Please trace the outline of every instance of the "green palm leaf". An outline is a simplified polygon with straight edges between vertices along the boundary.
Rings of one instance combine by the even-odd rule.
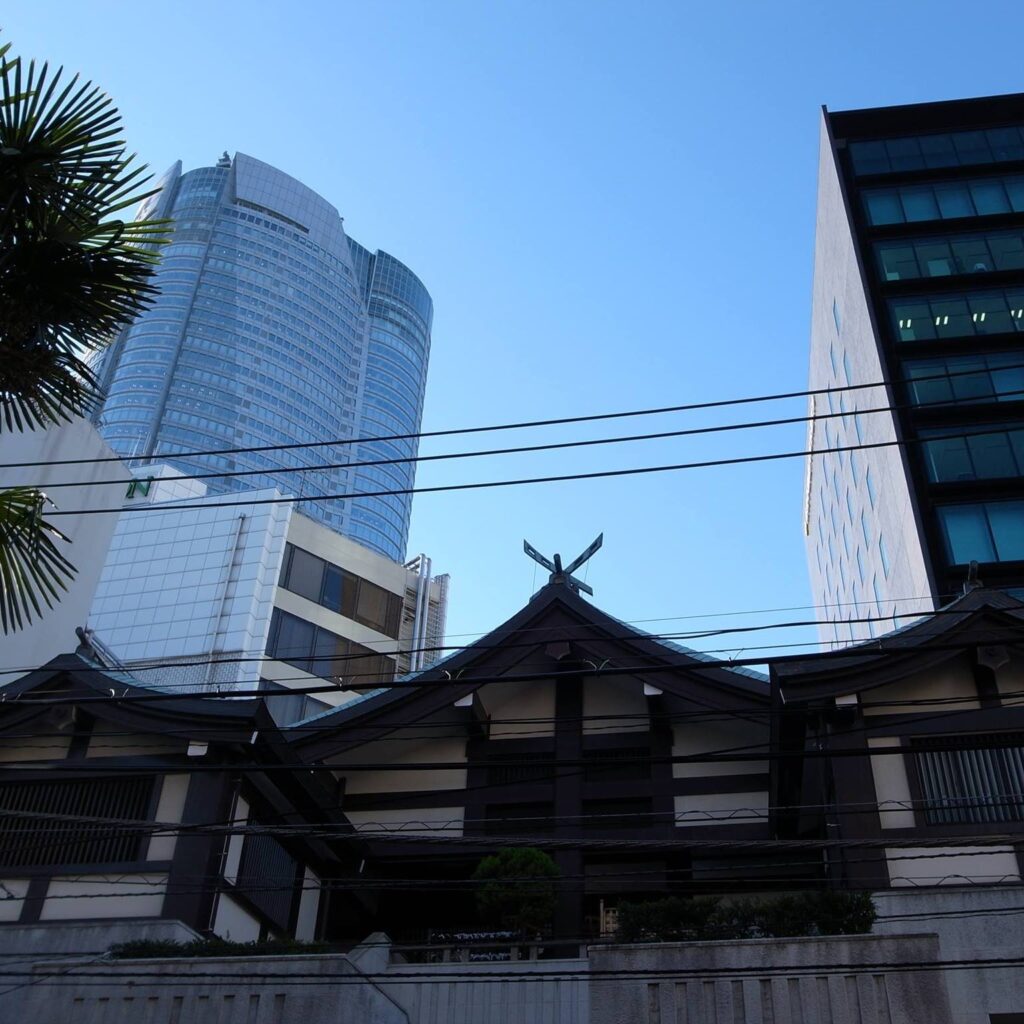
[[[168,239],[169,223],[161,221],[127,223],[118,215],[149,196],[145,167],[137,166],[121,138],[121,117],[107,96],[90,83],[9,56],[9,44],[0,45],[0,433],[48,427],[90,412],[100,398],[97,379],[89,361],[152,302],[158,246]],[[57,546],[68,538],[42,518],[46,497],[37,490],[20,487],[0,492],[0,630],[6,633],[23,628],[59,599],[76,570]]]
[[[85,413],[100,399],[95,376],[89,371],[87,358],[107,345],[149,305],[156,292],[152,281],[159,245],[167,240],[170,226],[164,221],[126,222],[116,215],[153,194],[144,187],[149,178],[120,140],[120,115],[108,97],[90,83],[62,79],[63,72],[8,58],[6,46],[0,54],[0,432],[45,427]]]
[[[43,606],[52,607],[77,571],[58,549],[56,541],[68,541],[67,537],[43,519],[43,510],[48,501],[44,494],[32,488],[21,487],[0,491],[0,628],[6,634],[22,628],[43,613]]]

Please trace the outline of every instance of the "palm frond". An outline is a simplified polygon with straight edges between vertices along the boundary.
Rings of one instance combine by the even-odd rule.
[[[90,83],[8,56],[9,43],[0,48],[0,432],[49,426],[88,410],[98,399],[95,377],[87,371],[86,357],[107,345],[150,304],[157,293],[152,280],[160,246],[169,239],[168,221],[126,222],[117,215],[154,194],[145,188],[150,177],[121,140],[121,117],[108,96]]]
[[[34,488],[20,487],[0,491],[0,629],[6,634],[23,628],[43,613],[43,606],[52,607],[76,573],[76,569],[57,547],[57,541],[67,542],[68,538],[43,518],[44,507],[49,503],[45,495]]]

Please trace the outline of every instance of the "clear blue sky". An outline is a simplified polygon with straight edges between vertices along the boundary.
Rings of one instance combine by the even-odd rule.
[[[137,3],[36,0],[6,6],[2,30],[17,52],[77,69],[109,91],[124,113],[130,145],[158,172],[180,157],[187,167],[211,164],[223,150],[242,151],[279,166],[330,199],[360,243],[393,253],[419,273],[435,299],[435,318],[424,430],[663,405],[804,388],[806,379],[819,111],[1020,91],[1024,77],[1014,46],[1023,21],[1019,2],[876,2],[607,2],[443,0]],[[623,619],[642,620],[810,604],[801,527],[801,460],[625,479],[422,496],[415,499],[410,554],[423,549],[453,578],[451,634],[488,630],[516,610],[543,579],[521,552],[522,539],[571,558],[602,529],[607,541],[588,569],[597,604]],[[417,481],[423,485],[687,461],[803,448],[804,429],[795,427],[719,437],[423,466]],[[464,448],[681,427],[724,420],[716,417],[663,417],[595,427],[477,437]],[[759,408],[780,416],[804,413],[799,402]],[[656,631],[720,622],[650,622]],[[448,439],[423,445],[424,454],[456,448]],[[770,638],[781,644],[810,636],[791,632]]]

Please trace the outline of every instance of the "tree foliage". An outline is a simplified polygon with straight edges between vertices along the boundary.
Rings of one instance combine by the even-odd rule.
[[[484,858],[476,868],[473,879],[481,883],[476,894],[477,910],[483,920],[489,924],[522,931],[531,936],[543,934],[549,928],[556,905],[555,879],[560,875],[559,868],[548,854],[536,848],[524,847],[520,848],[504,848],[496,854]]]
[[[121,117],[109,98],[92,84],[10,56],[10,43],[0,47],[0,433],[46,428],[90,412],[100,398],[98,382],[89,360],[151,303],[157,248],[167,238],[168,224],[161,221],[126,222],[117,215],[153,193],[145,191],[145,167],[136,165],[121,139]],[[19,488],[0,494],[0,625],[5,633],[22,627],[55,602],[76,570],[53,543],[68,539],[41,518],[46,499],[42,492]]]

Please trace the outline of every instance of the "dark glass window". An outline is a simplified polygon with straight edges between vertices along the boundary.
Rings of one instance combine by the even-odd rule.
[[[282,587],[393,638],[398,638],[400,630],[402,597],[293,545],[287,544],[280,582]]]
[[[299,548],[293,547],[287,585],[288,589],[314,602],[320,602],[325,561]]]
[[[943,482],[1024,476],[1024,424],[1014,427],[957,427],[957,431],[968,430],[966,436],[948,437],[927,441],[924,446],[929,479],[934,482]],[[922,432],[923,438],[951,431],[936,430]]]
[[[848,147],[854,171],[859,176],[901,172],[930,168],[966,166],[1024,160],[1024,129],[1012,125],[1005,128],[935,134],[890,139],[851,142]]]
[[[395,673],[395,663],[392,658],[351,641],[279,609],[274,609],[266,655],[284,661],[312,674],[334,681],[349,688],[377,687],[392,681]]]
[[[1024,560],[1024,501],[995,501],[983,503],[941,506],[937,510],[945,536],[948,556],[952,564],[966,564],[972,561],[985,562],[999,562]]]
[[[1024,401],[1024,353],[1001,353],[904,362],[904,375],[910,380],[909,389],[912,402],[921,406],[946,403],[969,404],[979,402],[1008,401]]]
[[[982,235],[962,236],[950,238],[878,243],[876,251],[883,280],[893,281],[975,274],[1021,269],[1024,265],[1024,231],[1006,231]]]
[[[895,336],[901,341],[916,341],[966,337],[1024,331],[1024,289],[1011,288],[1003,290],[968,293],[956,295],[893,300],[889,305]]]

